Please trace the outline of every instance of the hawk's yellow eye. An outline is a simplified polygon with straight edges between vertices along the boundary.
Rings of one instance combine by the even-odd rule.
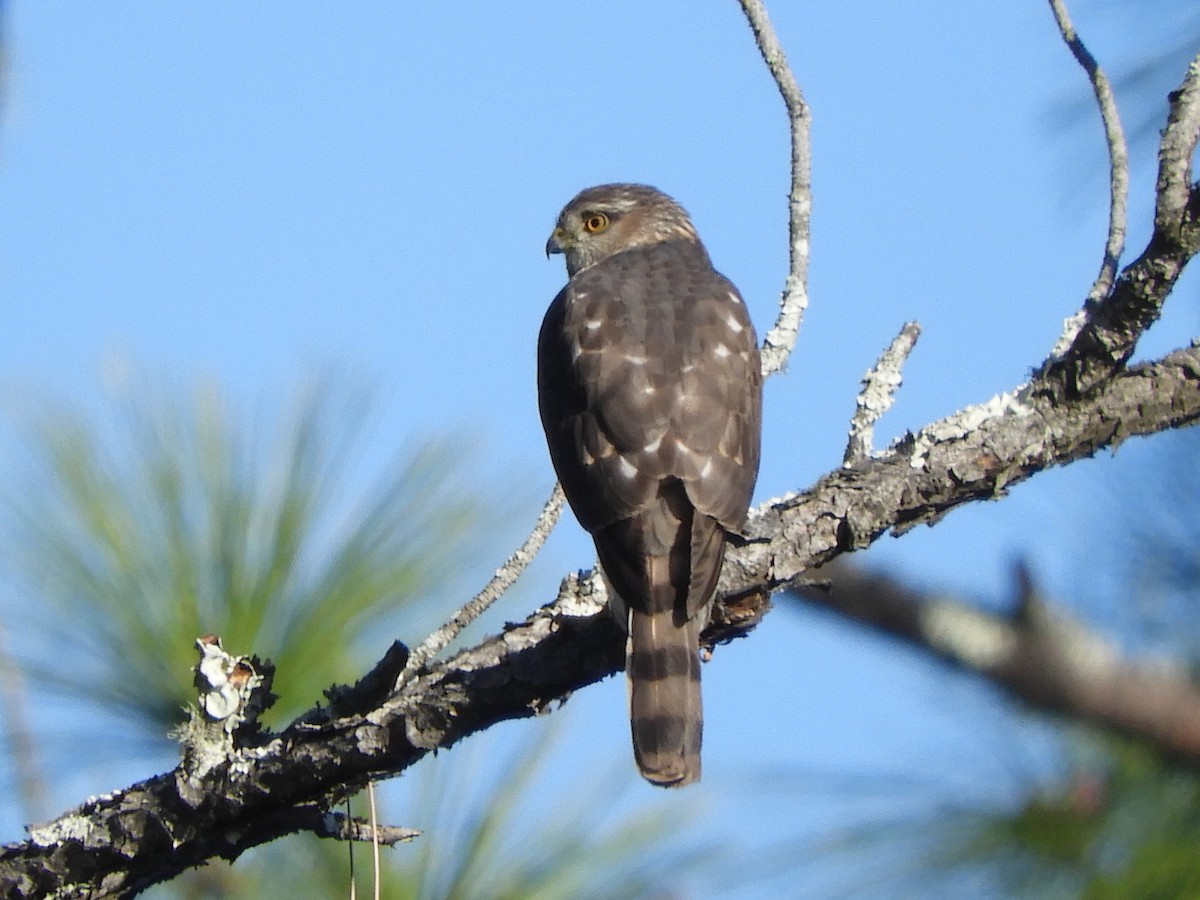
[[[584,229],[589,233],[595,234],[603,231],[609,226],[610,222],[608,216],[600,212],[589,213],[584,219],[583,224]]]

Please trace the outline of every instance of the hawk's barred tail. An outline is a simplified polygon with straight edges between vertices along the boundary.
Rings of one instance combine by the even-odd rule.
[[[630,616],[626,666],[630,695],[630,717],[635,758],[641,773],[647,780],[664,787],[680,787],[699,780],[701,772],[702,711],[698,643],[701,624],[698,617],[680,625],[676,623],[674,611],[668,609],[654,613],[632,612]]]

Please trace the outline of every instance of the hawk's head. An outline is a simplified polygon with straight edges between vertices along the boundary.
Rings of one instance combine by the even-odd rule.
[[[669,196],[650,186],[634,184],[606,184],[583,190],[567,204],[558,217],[555,228],[546,245],[546,253],[565,253],[568,274],[572,275],[615,254],[636,247],[671,240],[685,240],[699,244],[699,240],[687,212]]]

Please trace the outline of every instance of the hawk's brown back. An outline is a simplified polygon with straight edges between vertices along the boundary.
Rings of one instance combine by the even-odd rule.
[[[734,286],[714,269],[684,212],[666,196],[642,186],[614,185],[584,191],[564,212],[549,248],[579,252],[573,276],[548,309],[540,332],[538,350],[539,406],[554,466],[577,519],[591,533],[617,609],[627,608],[627,667],[635,755],[644,777],[660,785],[683,785],[699,778],[701,726],[698,643],[723,561],[726,535],[742,529],[757,474],[761,420],[761,371],[756,338],[746,309]],[[576,215],[612,198],[626,201],[626,215],[646,214],[647,226],[623,231],[621,241],[590,261],[577,242],[588,239],[570,231]]]
[[[581,525],[593,533],[650,506],[664,479],[680,479],[694,508],[717,521],[726,531],[737,532],[744,523],[757,475],[761,410],[761,372],[755,332],[737,289],[712,267],[704,248],[695,242],[669,241],[621,252],[578,273],[553,301],[542,324],[538,349],[539,406],[555,468]]]

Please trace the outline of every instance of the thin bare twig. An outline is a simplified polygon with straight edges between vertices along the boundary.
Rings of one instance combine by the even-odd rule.
[[[844,455],[843,464],[846,468],[870,457],[873,451],[873,426],[893,405],[896,391],[902,382],[902,368],[920,335],[920,325],[912,321],[905,324],[886,350],[881,355],[874,366],[866,373],[862,381],[862,388],[856,400],[856,410],[850,425],[849,440]]]
[[[321,837],[347,841],[353,846],[353,842],[371,842],[386,846],[390,846],[402,842],[409,842],[423,834],[419,830],[397,826],[374,825],[341,813],[323,812],[316,806],[299,808],[292,814],[301,828],[308,830]]]
[[[399,690],[410,678],[443,649],[466,627],[493,604],[520,576],[540,550],[559,519],[565,500],[561,486],[556,483],[551,495],[542,510],[531,533],[521,547],[514,551],[485,587],[441,626],[426,638],[413,652],[397,680],[395,689]]]
[[[810,243],[812,202],[811,169],[810,112],[801,90],[790,68],[764,6],[759,0],[738,0],[753,32],[761,55],[777,85],[788,112],[791,140],[791,186],[789,198],[789,270],[781,300],[779,316],[764,339],[762,355],[763,372],[766,377],[784,368],[796,341],[808,303],[808,266]]]
[[[1088,296],[1089,301],[1094,302],[1109,294],[1114,283],[1119,259],[1124,249],[1127,224],[1127,202],[1129,178],[1128,150],[1116,102],[1106,74],[1079,37],[1069,17],[1064,0],[1050,0],[1050,5],[1061,35],[1077,61],[1089,77],[1104,126],[1110,162],[1110,197],[1109,226],[1101,269]]]

